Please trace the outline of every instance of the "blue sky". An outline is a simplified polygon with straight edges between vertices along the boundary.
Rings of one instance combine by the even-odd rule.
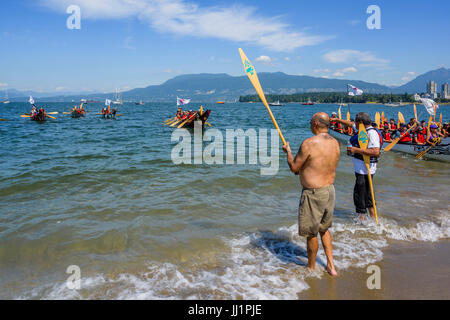
[[[199,73],[227,73],[231,75],[242,75],[243,71],[237,48],[242,47],[259,72],[280,72],[345,79],[357,79],[389,85],[400,85],[427,71],[441,67],[450,67],[449,15],[450,4],[449,0],[421,1],[367,1],[361,0],[273,1],[135,0],[23,0],[13,1],[0,1],[0,89],[11,88],[44,91],[113,91],[117,86],[123,90],[157,84],[180,74]],[[65,26],[68,15],[65,10],[71,3],[81,7],[81,30],[70,30]],[[368,5],[377,4],[381,10],[381,30],[369,30],[366,25]]]

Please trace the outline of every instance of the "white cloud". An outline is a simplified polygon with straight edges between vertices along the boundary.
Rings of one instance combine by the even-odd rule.
[[[408,75],[413,76],[415,75],[415,72],[407,72]]]
[[[8,85],[8,83],[0,83],[0,87],[7,87]]]
[[[279,17],[267,17],[257,14],[255,8],[243,5],[221,6],[211,6],[207,7],[183,0],[53,0],[39,0],[43,5],[57,11],[64,13],[66,8],[71,4],[80,5],[82,18],[91,19],[119,19],[136,17],[147,23],[154,29],[162,33],[170,33],[185,36],[193,36],[203,38],[213,38],[245,43],[255,44],[272,50],[281,52],[290,51],[296,48],[318,44],[331,38],[327,36],[310,35],[302,31],[295,31]]]
[[[343,77],[345,74],[345,73],[338,71],[334,73],[333,72],[333,76],[339,77]]]
[[[270,64],[272,63],[272,59],[268,56],[262,55],[258,57],[254,60],[257,62],[261,62],[265,64]]]
[[[287,61],[291,61],[291,58],[289,57],[285,57],[284,60]]]
[[[385,65],[389,63],[389,60],[383,59],[377,57],[369,51],[364,52],[356,50],[350,50],[344,49],[342,50],[337,50],[326,53],[323,57],[324,60],[330,63],[349,63],[358,64],[361,66],[366,66]]]
[[[358,72],[358,70],[354,67],[347,67],[349,68],[345,68],[341,70],[343,73],[347,73]]]

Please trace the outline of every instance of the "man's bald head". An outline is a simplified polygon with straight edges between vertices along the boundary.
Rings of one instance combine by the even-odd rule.
[[[319,128],[329,128],[330,123],[330,119],[327,113],[323,112],[319,112],[315,114],[314,114],[311,120],[311,123],[316,125]]]

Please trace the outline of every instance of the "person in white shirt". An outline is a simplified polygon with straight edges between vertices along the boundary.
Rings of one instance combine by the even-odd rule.
[[[370,156],[370,172],[372,176],[372,181],[377,169],[377,164],[383,140],[380,132],[371,126],[372,122],[368,113],[361,112],[356,115],[355,122],[344,120],[338,120],[346,126],[352,126],[355,133],[349,141],[347,148],[347,154],[353,156],[353,162],[356,179],[353,196],[356,212],[363,221],[364,219],[364,215],[369,211],[371,217],[374,217],[374,211],[367,171],[366,166],[363,160],[363,155]],[[360,123],[363,123],[366,129],[369,139],[368,148],[363,150],[359,147],[357,131]]]

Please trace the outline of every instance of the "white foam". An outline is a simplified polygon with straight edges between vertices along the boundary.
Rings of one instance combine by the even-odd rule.
[[[231,248],[228,252],[220,253],[216,265],[204,265],[180,266],[170,263],[156,263],[150,262],[146,270],[138,274],[122,273],[112,279],[102,275],[82,279],[82,291],[68,290],[64,283],[33,290],[23,298],[70,299],[93,299],[97,298],[116,299],[297,299],[299,293],[309,288],[306,281],[308,277],[323,277],[326,261],[324,253],[320,245],[315,273],[309,273],[306,268],[307,263],[305,238],[298,236],[296,224],[289,227],[282,227],[275,231],[264,231],[247,234],[222,240]],[[382,248],[386,247],[389,239],[412,241],[435,241],[450,237],[450,220],[448,214],[443,214],[434,221],[423,221],[409,227],[398,225],[395,221],[381,217],[378,225],[368,219],[364,223],[338,219],[334,223],[332,229],[334,259],[338,272],[352,266],[363,267],[375,263],[383,258]]]

